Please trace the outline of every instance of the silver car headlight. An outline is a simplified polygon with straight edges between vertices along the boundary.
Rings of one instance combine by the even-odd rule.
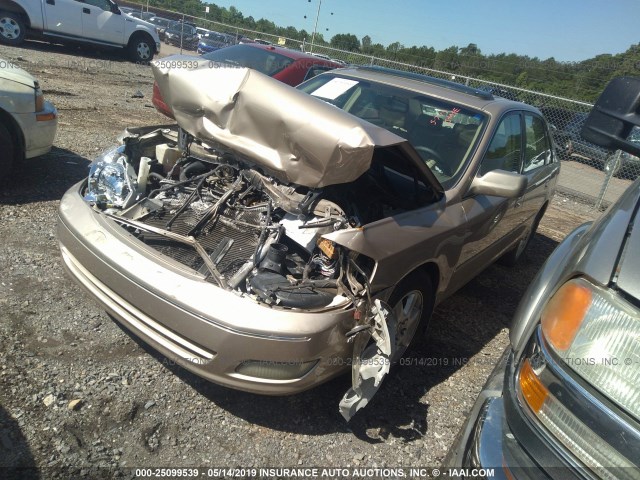
[[[567,365],[597,389],[635,417],[640,419],[640,340],[640,313],[639,309],[611,291],[594,285],[583,279],[575,279],[568,282],[559,289],[546,306],[541,319],[542,332],[549,345]]]
[[[125,208],[131,205],[136,198],[138,189],[136,172],[129,162],[124,152],[124,146],[120,146],[102,154],[91,164],[87,189],[84,197],[85,201],[104,205],[108,208]]]
[[[546,305],[541,316],[541,335],[549,349],[557,355],[565,365],[586,380],[592,386],[635,417],[640,417],[640,392],[638,385],[640,378],[640,321],[638,309],[610,290],[597,286],[582,278],[576,278],[569,281],[559,288]],[[518,368],[516,388],[522,403],[526,404],[533,415],[553,436],[590,469],[603,479],[636,479],[640,478],[632,460],[614,448],[562,402],[562,390],[544,378],[545,362],[534,356],[523,360]]]

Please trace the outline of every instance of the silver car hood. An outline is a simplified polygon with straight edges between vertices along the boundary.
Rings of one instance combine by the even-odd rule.
[[[9,61],[4,60],[0,58],[0,79],[5,79],[25,85],[32,88],[35,88],[36,81],[34,77],[30,74],[24,70],[20,68],[15,64]]]
[[[442,187],[407,140],[384,129],[364,121],[333,106],[252,69],[227,66],[184,56],[165,57],[151,65],[164,101],[171,109],[180,127],[204,143],[218,142],[263,168],[283,181],[313,188],[354,181],[369,169],[375,148],[398,147],[402,153],[413,160],[424,177],[424,181],[438,193],[442,193]],[[197,68],[178,68],[183,65],[191,67],[197,64]]]
[[[640,211],[636,205],[635,217],[630,223],[633,227],[627,237],[625,245],[617,267],[617,286],[633,298],[640,301],[640,256],[637,254],[640,249]],[[640,186],[640,180],[637,180],[628,190],[635,189],[637,190]]]

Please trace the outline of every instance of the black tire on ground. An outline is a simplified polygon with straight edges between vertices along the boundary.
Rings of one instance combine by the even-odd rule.
[[[396,344],[392,362],[397,363],[404,355],[408,348],[423,336],[433,310],[435,298],[431,278],[425,272],[416,271],[404,278],[395,288],[388,302],[396,318]]]
[[[540,222],[546,210],[546,204],[538,213],[526,235],[510,250],[500,258],[500,263],[512,267],[516,265],[522,257],[524,253],[534,237]]]
[[[16,151],[10,133],[4,125],[0,124],[0,145],[3,145],[0,149],[0,184],[6,180],[12,168],[15,157],[15,153]]]
[[[2,43],[14,46],[20,45],[24,41],[26,32],[26,26],[21,16],[17,12],[0,11],[0,43]]]
[[[135,34],[130,40],[127,48],[130,57],[133,62],[146,64],[154,58],[156,44],[148,34]]]

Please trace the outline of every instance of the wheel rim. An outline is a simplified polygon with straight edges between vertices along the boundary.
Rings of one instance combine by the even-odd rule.
[[[404,354],[414,336],[422,315],[424,301],[422,293],[418,290],[411,290],[404,295],[396,304],[392,309],[396,318],[396,334],[394,359],[397,359]]]
[[[14,19],[8,17],[0,18],[0,33],[4,38],[12,40],[18,38],[21,32],[20,30],[20,26],[16,23]]]
[[[136,51],[140,59],[145,60],[149,58],[151,50],[148,44],[144,42],[139,42],[141,43],[138,43]]]

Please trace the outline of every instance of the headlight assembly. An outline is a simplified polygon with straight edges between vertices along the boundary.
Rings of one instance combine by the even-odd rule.
[[[640,419],[640,340],[640,314],[637,308],[612,292],[596,286],[583,279],[575,279],[568,282],[560,288],[547,304],[541,318],[542,332],[550,346],[567,365],[597,389],[635,417]]]
[[[125,208],[131,205],[135,200],[138,188],[136,172],[129,162],[124,152],[124,146],[120,146],[101,155],[91,164],[86,193],[84,197],[86,201],[102,205],[107,208]]]
[[[551,435],[589,469],[603,479],[640,479],[632,449],[621,448],[615,437],[603,434],[598,422],[590,421],[585,411],[606,408],[582,394],[572,397],[570,384],[570,375],[557,376],[563,370],[571,370],[613,402],[633,416],[640,419],[640,321],[638,309],[613,291],[597,286],[582,278],[575,278],[562,285],[548,302],[542,312],[539,333],[532,342],[531,351],[520,363],[516,377],[516,391],[521,402],[535,419],[543,425]]]

